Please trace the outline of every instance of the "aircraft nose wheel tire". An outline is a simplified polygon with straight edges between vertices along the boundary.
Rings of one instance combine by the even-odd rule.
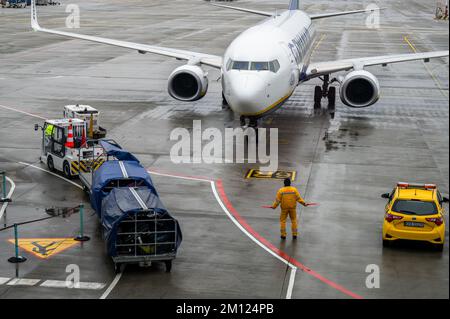
[[[314,97],[314,108],[316,109],[321,107],[322,92],[322,88],[319,86],[315,86]]]

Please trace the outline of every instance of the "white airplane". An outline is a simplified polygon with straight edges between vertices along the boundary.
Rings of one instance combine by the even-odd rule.
[[[33,30],[136,50],[141,54],[151,53],[188,61],[185,65],[176,68],[170,75],[168,81],[168,92],[174,98],[181,101],[195,101],[200,99],[207,93],[208,85],[207,73],[202,69],[202,65],[220,69],[224,103],[240,116],[243,126],[248,118],[250,126],[256,127],[258,119],[277,109],[291,96],[298,85],[314,78],[320,78],[324,85],[315,87],[314,101],[315,107],[320,107],[322,98],[328,98],[328,108],[334,109],[335,103],[336,88],[329,85],[335,81],[340,84],[339,95],[345,105],[355,108],[367,107],[377,102],[380,94],[380,86],[376,77],[364,68],[368,66],[379,65],[417,60],[428,62],[430,58],[447,57],[450,51],[441,51],[368,57],[322,62],[311,62],[315,32],[312,21],[324,18],[366,12],[366,10],[360,10],[319,14],[307,14],[299,9],[299,0],[291,0],[287,11],[279,14],[215,4],[216,6],[269,17],[261,23],[243,32],[230,44],[223,57],[219,56],[183,50],[129,42],[42,28],[38,25],[35,0],[32,0],[31,13],[31,25]],[[351,71],[346,75],[330,80],[330,75],[342,71]]]

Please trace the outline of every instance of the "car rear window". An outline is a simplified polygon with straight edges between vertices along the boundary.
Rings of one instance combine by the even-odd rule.
[[[414,215],[433,215],[438,213],[436,206],[434,202],[419,201],[411,200],[397,200],[392,207],[392,211],[405,214]]]

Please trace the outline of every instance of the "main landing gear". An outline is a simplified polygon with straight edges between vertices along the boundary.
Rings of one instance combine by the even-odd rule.
[[[315,87],[314,96],[314,108],[316,109],[320,109],[321,107],[321,102],[322,98],[327,98],[328,100],[328,109],[332,112],[334,112],[335,108],[336,94],[336,88],[332,86],[330,86],[330,84],[338,80],[334,79],[330,81],[329,74],[324,76],[320,78],[323,82],[323,86],[317,86]]]

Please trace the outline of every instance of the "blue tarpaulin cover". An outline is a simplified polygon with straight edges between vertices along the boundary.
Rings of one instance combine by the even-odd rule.
[[[143,187],[133,189],[142,201],[140,204],[129,188],[117,188],[112,190],[103,200],[101,214],[101,221],[103,228],[103,234],[107,244],[108,255],[113,256],[117,256],[116,246],[117,234],[120,222],[131,215],[139,213],[143,211],[142,204],[143,202],[147,208],[152,211],[148,216],[154,216],[153,211],[157,216],[157,218],[164,221],[164,224],[158,223],[158,229],[165,231],[172,231],[176,229],[176,242],[174,233],[164,233],[158,234],[156,241],[162,243],[171,241],[176,243],[175,245],[165,246],[160,246],[156,250],[157,253],[163,253],[176,252],[182,241],[182,234],[178,221],[169,214],[157,195],[147,188]],[[150,224],[148,229],[141,229],[137,230],[144,233],[153,231],[154,224]],[[142,242],[154,242],[156,238],[144,238]],[[135,235],[131,235],[129,239],[133,242],[135,239]],[[173,222],[168,223],[167,220],[173,220]],[[131,225],[134,230],[134,222]],[[123,228],[120,232],[124,232]]]
[[[138,186],[147,186],[154,194],[158,196],[157,192],[154,186],[151,178],[147,171],[137,162],[133,161],[119,161],[116,160],[112,161],[106,161],[94,172],[92,181],[90,198],[92,207],[100,217],[102,200],[110,191],[111,187],[117,187],[117,181],[119,181],[120,187],[134,186],[134,182],[138,182]],[[123,176],[125,172],[127,177]]]
[[[123,149],[118,145],[104,140],[100,140],[100,143],[102,147],[105,151],[108,156],[113,156],[119,160],[126,161],[134,161],[139,162],[139,161],[134,155],[127,151]]]

